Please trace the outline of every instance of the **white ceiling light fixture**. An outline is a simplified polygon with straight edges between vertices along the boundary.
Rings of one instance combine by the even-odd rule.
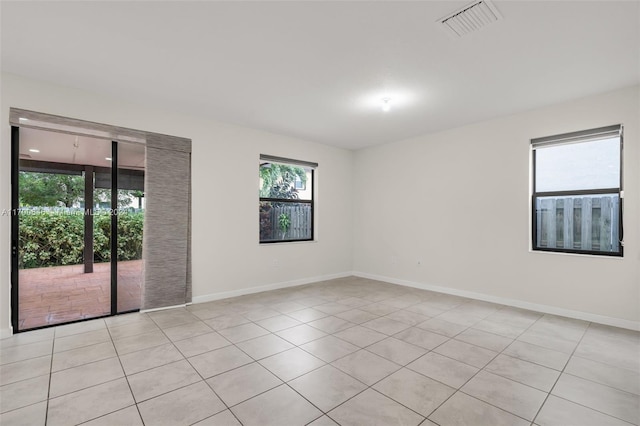
[[[382,105],[381,107],[383,112],[389,112],[391,108],[391,104],[390,103],[391,99],[387,97],[386,97],[382,99]]]
[[[35,153],[39,153],[40,151],[39,149],[35,149],[31,148],[33,149],[29,149],[29,152]]]
[[[112,158],[108,157],[105,157],[105,160],[110,161],[112,161]]]
[[[452,38],[459,38],[479,30],[488,25],[502,19],[501,15],[494,5],[488,0],[480,0],[472,3],[438,20],[440,27],[446,31]]]

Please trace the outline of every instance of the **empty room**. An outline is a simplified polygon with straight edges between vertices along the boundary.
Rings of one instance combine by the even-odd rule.
[[[0,425],[394,426],[640,426],[640,1],[45,1],[0,1]]]

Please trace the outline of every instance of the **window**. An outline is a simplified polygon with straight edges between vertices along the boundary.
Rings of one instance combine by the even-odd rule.
[[[622,149],[623,145],[622,125],[601,128],[531,140],[533,152],[532,238],[534,250],[619,256],[623,255],[622,230]]]
[[[261,155],[259,165],[260,184],[259,189],[259,233],[260,243],[272,243],[298,241],[309,241],[314,239],[314,174],[317,164],[304,161]]]

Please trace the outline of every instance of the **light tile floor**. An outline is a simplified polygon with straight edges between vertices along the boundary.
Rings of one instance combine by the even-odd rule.
[[[313,425],[533,425],[592,426],[640,424],[640,338],[637,332],[352,277],[145,314],[131,314],[23,333],[0,341],[0,424],[5,425],[274,425],[278,426]]]

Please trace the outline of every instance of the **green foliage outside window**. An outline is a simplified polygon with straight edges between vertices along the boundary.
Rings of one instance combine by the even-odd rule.
[[[65,214],[60,211],[38,211],[33,214],[27,212],[19,216],[20,228],[19,249],[20,269],[83,264],[84,234],[84,218],[81,210],[71,212],[78,214]],[[120,213],[118,217],[118,261],[142,259],[142,247],[144,216],[143,212],[125,212]],[[94,213],[94,262],[98,263],[110,261],[110,237],[111,215],[106,211]]]

